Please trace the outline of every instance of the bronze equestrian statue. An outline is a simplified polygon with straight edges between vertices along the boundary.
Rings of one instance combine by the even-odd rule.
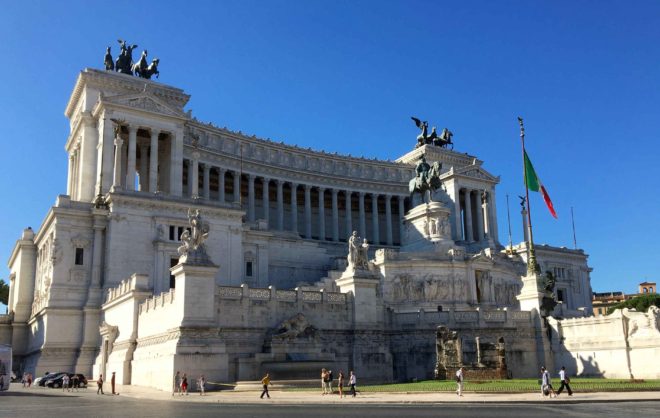
[[[428,203],[432,201],[431,194],[441,187],[442,183],[440,179],[442,164],[436,161],[431,166],[427,163],[424,155],[422,155],[420,160],[417,164],[415,170],[416,176],[409,181],[409,188],[411,203],[415,192],[420,193],[423,202]],[[428,195],[428,202],[426,202],[427,198]]]

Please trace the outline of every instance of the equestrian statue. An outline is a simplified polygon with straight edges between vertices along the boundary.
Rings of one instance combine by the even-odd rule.
[[[422,155],[420,160],[415,167],[415,172],[416,176],[409,181],[409,189],[411,202],[415,192],[420,193],[423,202],[428,203],[432,201],[432,193],[434,192],[442,186],[442,182],[440,178],[442,164],[436,161],[431,166],[427,163],[424,155]]]
[[[445,127],[440,135],[437,134],[436,127],[432,127],[431,133],[428,135],[428,122],[414,117],[410,117],[415,123],[417,127],[421,129],[421,131],[417,138],[416,149],[426,144],[447,148],[451,145],[451,149],[453,149],[453,143],[450,139],[454,134]]]

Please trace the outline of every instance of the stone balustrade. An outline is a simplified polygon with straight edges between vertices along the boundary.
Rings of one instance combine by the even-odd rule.
[[[317,291],[303,291],[300,287],[293,290],[284,290],[276,289],[273,285],[266,288],[250,288],[246,283],[239,286],[218,286],[216,289],[216,298],[221,300],[223,299],[240,300],[269,301],[292,302],[319,303],[347,304],[347,294],[336,292],[328,292],[323,290]]]
[[[133,291],[143,291],[148,290],[149,280],[149,276],[144,274],[139,274],[135,273],[129,278],[121,281],[116,287],[107,289],[105,304],[112,302]]]
[[[463,326],[474,324],[474,326],[486,326],[490,325],[499,326],[516,326],[516,323],[527,322],[531,321],[531,313],[528,311],[509,311],[505,309],[499,310],[468,310],[460,311],[456,310],[440,311],[426,311],[422,309],[415,312],[392,312],[391,317],[392,324],[396,326],[438,326],[442,325],[451,327],[456,325]]]

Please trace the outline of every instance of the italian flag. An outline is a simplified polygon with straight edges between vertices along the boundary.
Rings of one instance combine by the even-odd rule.
[[[557,220],[557,215],[549,195],[538,177],[528,156],[525,150],[524,153],[524,159],[526,184],[527,188],[531,191],[538,192],[540,191],[548,209],[553,217]]]

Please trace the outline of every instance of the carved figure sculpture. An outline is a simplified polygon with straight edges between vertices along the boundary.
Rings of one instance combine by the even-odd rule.
[[[424,154],[417,164],[415,169],[416,177],[409,181],[409,189],[411,200],[415,191],[422,195],[424,201],[426,201],[426,191],[433,192],[441,187],[442,183],[440,179],[440,175],[442,166],[440,162],[434,162],[432,166],[427,163]],[[428,193],[428,202],[432,201],[430,193]]]
[[[111,48],[109,45],[106,50],[106,53],[104,59],[105,70],[110,71],[114,71],[114,64],[113,59],[111,53]]]
[[[450,145],[451,145],[451,149],[453,149],[453,143],[451,139],[453,135],[453,133],[446,128],[443,128],[443,130],[441,134],[437,140],[434,140],[433,143],[434,145],[446,148]]]
[[[362,243],[360,243],[361,238],[358,236],[357,231],[353,231],[348,241],[349,252],[347,258],[349,268],[360,269],[368,269],[368,251],[369,245],[367,239],[362,240]]]
[[[316,330],[317,329],[310,324],[302,313],[299,313],[288,319],[282,322],[276,329],[276,331],[273,336],[274,339],[291,340],[298,338],[305,338],[314,337]]]
[[[141,54],[141,56],[138,62],[133,65],[131,69],[135,76],[143,77],[143,75],[142,74],[146,72],[148,67],[147,60],[148,51],[147,50],[143,50]]]
[[[417,141],[416,148],[420,147],[426,144],[428,139],[427,130],[428,132],[428,122],[426,121],[422,121],[419,119],[414,117],[410,117],[415,123],[417,127],[421,129],[421,133],[417,136]]]
[[[118,40],[121,49],[120,54],[116,60],[115,65],[115,70],[123,74],[133,75],[132,68],[133,61],[132,60],[132,51],[139,46],[137,45],[127,45],[125,41],[120,39]]]
[[[209,235],[209,227],[208,223],[202,221],[199,210],[197,209],[193,211],[189,208],[188,216],[190,228],[183,232],[180,239],[183,244],[177,249],[180,256],[179,262],[183,263],[187,262],[190,258],[196,263],[206,264],[210,262],[203,243]]]

